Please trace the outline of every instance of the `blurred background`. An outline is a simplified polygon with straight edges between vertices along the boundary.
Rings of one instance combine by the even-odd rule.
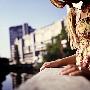
[[[13,90],[17,88],[28,79],[35,75],[37,73],[38,73],[41,66],[44,62],[49,61],[56,60],[56,59],[65,57],[71,55],[75,53],[75,50],[71,50],[69,43],[68,38],[66,27],[66,23],[65,22],[67,10],[66,9],[67,7],[62,8],[64,9],[59,9],[53,6],[49,0],[0,0],[0,12],[1,10],[0,19],[0,64],[0,72],[1,70],[0,77],[0,90]]]

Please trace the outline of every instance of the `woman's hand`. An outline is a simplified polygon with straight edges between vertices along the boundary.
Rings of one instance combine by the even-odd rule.
[[[80,71],[78,67],[79,66],[73,65],[68,65],[64,68],[63,68],[59,74],[62,75],[77,76],[83,76],[90,80],[90,70],[88,68],[82,67]]]
[[[81,75],[82,74],[81,70],[79,70],[78,66],[74,65],[67,65],[66,67],[61,70],[60,75],[68,75],[72,76]]]
[[[40,69],[40,71],[44,70],[45,68],[49,68],[51,63],[52,62],[45,62]]]
[[[45,62],[40,69],[40,71],[44,70],[45,68],[49,68],[58,67],[59,65],[60,64],[56,61],[52,61],[50,62]]]

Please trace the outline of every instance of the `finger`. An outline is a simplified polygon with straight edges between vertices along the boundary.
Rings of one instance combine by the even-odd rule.
[[[45,68],[45,66],[42,66],[40,69],[40,71],[44,70]]]
[[[50,63],[52,62],[47,62],[42,65],[46,67],[50,66]]]
[[[50,63],[49,62],[45,62],[47,63],[44,63],[40,69],[40,71],[44,70],[46,68],[50,67]]]
[[[63,72],[75,66],[72,65],[68,65],[64,67],[61,71],[62,72]]]
[[[75,71],[68,74],[71,76],[74,76],[81,75],[81,71],[77,70],[79,71]]]
[[[44,70],[46,66],[46,63],[44,63],[40,69],[40,71]]]
[[[63,75],[67,75],[72,72],[76,71],[78,69],[75,67],[71,67],[73,68],[70,68],[65,71],[61,71],[61,73],[59,74]]]

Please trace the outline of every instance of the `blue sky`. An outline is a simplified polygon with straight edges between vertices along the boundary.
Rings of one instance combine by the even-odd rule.
[[[10,53],[9,38],[9,27],[13,26],[20,25],[26,22],[31,26],[34,28],[42,27],[46,25],[48,25],[60,19],[61,19],[66,16],[66,10],[65,8],[61,9],[59,9],[55,7],[51,4],[49,0],[0,0],[0,56],[9,57],[10,57]]]

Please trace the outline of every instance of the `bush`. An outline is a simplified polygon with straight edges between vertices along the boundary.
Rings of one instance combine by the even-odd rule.
[[[50,43],[46,45],[46,49],[47,53],[43,55],[43,58],[44,62],[49,61],[56,60],[56,59],[65,57],[71,55],[75,53],[75,50],[71,50],[69,42],[68,42],[67,43],[67,47],[65,48],[64,49],[61,43],[61,39],[62,40],[66,39],[68,41],[68,39],[67,33],[65,29],[65,27],[63,27],[61,32],[62,33],[57,36],[52,38],[52,43]],[[54,41],[55,41],[55,42],[54,43]]]

